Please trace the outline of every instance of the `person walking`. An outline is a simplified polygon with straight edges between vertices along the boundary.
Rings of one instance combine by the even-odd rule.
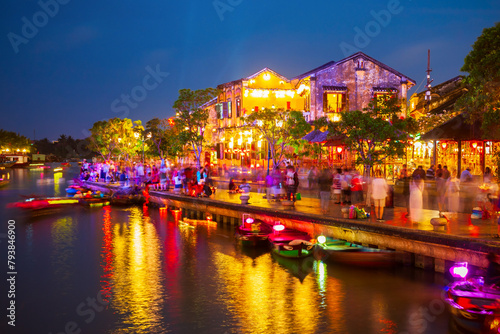
[[[460,203],[460,181],[457,177],[457,173],[455,169],[452,169],[450,178],[447,180],[445,196],[448,200],[448,210],[454,214],[459,211]]]
[[[330,194],[331,186],[333,181],[333,177],[328,168],[323,169],[318,178],[318,185],[320,193],[320,205],[322,214],[328,213],[330,198]]]
[[[380,170],[377,170],[375,177],[372,181],[372,197],[374,201],[376,220],[383,223],[383,216],[385,205],[386,198],[388,194],[389,189],[388,185]]]
[[[410,208],[409,204],[410,194],[410,179],[408,175],[407,165],[403,163],[403,168],[402,168],[399,176],[399,180],[403,183],[403,196],[405,204],[407,210],[405,215],[406,217],[410,216]]]
[[[333,182],[332,186],[333,190],[335,204],[341,204],[341,200],[342,196],[341,191],[341,170],[339,169],[337,169],[333,176]]]
[[[293,165],[289,165],[287,168],[286,177],[287,198],[287,199],[292,201],[295,202],[295,194],[296,194],[299,183],[298,176],[294,169]]]

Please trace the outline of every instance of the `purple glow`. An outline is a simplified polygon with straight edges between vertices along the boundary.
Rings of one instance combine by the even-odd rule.
[[[450,273],[451,273],[453,277],[457,277],[464,278],[467,276],[468,272],[467,263],[460,263],[450,268]]]

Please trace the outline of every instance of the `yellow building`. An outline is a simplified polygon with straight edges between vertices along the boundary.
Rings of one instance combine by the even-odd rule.
[[[217,155],[220,164],[243,166],[254,168],[263,167],[267,160],[267,142],[256,137],[252,130],[241,131],[237,129],[241,126],[240,117],[256,112],[265,108],[274,108],[286,110],[303,110],[307,121],[308,97],[291,84],[289,79],[266,67],[259,71],[247,77],[234,81],[222,84],[217,87],[221,92],[215,105],[216,120],[211,118],[213,132],[212,137],[216,147]],[[207,103],[206,108],[211,108]]]

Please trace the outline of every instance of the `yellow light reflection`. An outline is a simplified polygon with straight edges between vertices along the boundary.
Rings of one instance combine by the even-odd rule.
[[[289,332],[291,323],[295,323],[294,332],[318,332],[318,325],[323,322],[323,310],[319,307],[321,298],[319,298],[315,280],[311,275],[306,276],[302,283],[297,277],[291,276],[290,272],[272,260],[271,256],[261,256],[254,259],[248,257],[237,258],[218,252],[214,250],[214,264],[218,273],[217,280],[221,282],[228,302],[232,305],[231,310],[235,313],[233,317],[240,320],[238,326],[249,333],[258,333],[275,332],[282,333]],[[307,260],[296,262],[298,266],[306,267],[312,263]],[[226,274],[231,271],[231,275]]]
[[[60,188],[59,181],[62,176],[62,173],[60,172],[56,172],[58,173],[54,173],[54,194],[59,194]]]
[[[73,222],[72,217],[62,217],[53,223],[51,230],[52,244],[52,249],[51,262],[54,272],[54,278],[57,282],[57,286],[61,286],[62,296],[70,292],[74,279],[73,275],[74,271],[75,256],[74,251],[74,244],[76,240],[76,231],[77,224]]]
[[[129,325],[126,332],[133,333],[144,333],[153,328],[161,332],[165,326],[162,313],[164,293],[162,283],[161,259],[160,254],[161,250],[160,243],[156,230],[147,217],[143,220],[140,210],[135,207],[131,212],[128,223],[121,225],[115,225],[113,230],[114,240],[115,273],[114,277],[112,305],[116,313],[121,313],[124,318],[123,323]]]

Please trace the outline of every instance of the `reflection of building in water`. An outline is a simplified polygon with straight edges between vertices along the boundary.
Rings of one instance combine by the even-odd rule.
[[[113,248],[114,260],[113,297],[110,304],[116,314],[120,314],[123,318],[122,322],[127,325],[128,333],[142,333],[166,330],[163,318],[164,289],[161,283],[163,279],[161,268],[161,251],[160,242],[155,227],[147,218],[143,221],[140,209],[134,208],[131,212],[128,223],[114,224],[113,233],[114,244]]]

